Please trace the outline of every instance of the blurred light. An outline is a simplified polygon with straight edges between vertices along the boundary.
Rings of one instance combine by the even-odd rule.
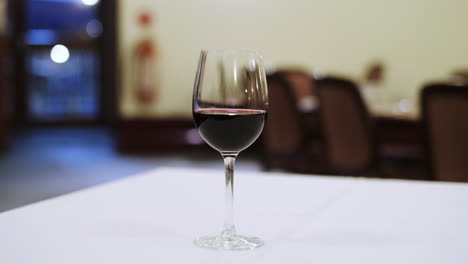
[[[86,30],[87,34],[91,37],[97,37],[101,35],[102,31],[102,25],[100,21],[96,19],[93,19],[89,21],[86,26]]]
[[[411,103],[409,99],[405,98],[399,101],[399,110],[402,112],[410,112],[411,110]]]
[[[81,0],[83,4],[84,4],[88,6],[92,6],[98,4],[100,0]]]
[[[200,136],[197,130],[193,128],[194,129],[191,129],[185,133],[185,138],[187,142],[193,145],[196,145],[204,143],[203,139]]]
[[[25,39],[26,44],[31,45],[49,45],[55,43],[57,38],[57,34],[54,30],[42,29],[31,29],[26,32]]]
[[[316,79],[320,79],[324,77],[325,76],[325,72],[323,70],[316,68],[318,69],[313,69],[312,72],[313,77]]]
[[[70,55],[68,48],[63,45],[57,44],[59,45],[56,45],[51,49],[50,56],[53,62],[54,61],[56,63],[63,63],[67,61],[69,59]]]

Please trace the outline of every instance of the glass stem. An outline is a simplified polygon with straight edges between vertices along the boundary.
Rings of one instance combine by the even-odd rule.
[[[230,237],[236,234],[234,223],[234,217],[233,196],[234,174],[234,166],[237,155],[237,153],[233,154],[222,154],[224,160],[225,168],[225,206],[224,223],[224,227],[221,235],[224,237]]]

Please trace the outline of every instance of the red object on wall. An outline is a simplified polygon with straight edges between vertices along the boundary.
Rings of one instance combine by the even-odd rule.
[[[152,19],[150,13],[141,13],[138,19],[140,26],[144,28],[144,36],[140,42],[136,45],[135,54],[135,95],[138,102],[144,104],[149,104],[154,102],[157,98],[159,86],[158,88],[157,71],[156,67],[158,56],[157,47],[155,42],[151,36],[151,25]]]

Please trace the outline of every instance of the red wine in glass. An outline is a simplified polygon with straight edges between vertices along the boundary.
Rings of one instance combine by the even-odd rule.
[[[202,138],[213,148],[221,152],[239,152],[250,146],[258,137],[263,129],[264,123],[266,116],[266,111],[262,110],[248,109],[211,108],[201,109],[195,110],[193,114],[195,123]]]

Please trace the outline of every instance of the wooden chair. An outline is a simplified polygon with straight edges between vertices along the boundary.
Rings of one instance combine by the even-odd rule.
[[[377,150],[374,138],[371,120],[365,105],[356,86],[353,82],[339,78],[330,77],[317,80],[317,92],[320,103],[320,115],[322,134],[325,150],[325,154],[330,172],[334,174],[351,175],[371,175],[376,172],[377,164]]]
[[[422,102],[423,119],[426,135],[428,164],[430,175],[433,179],[445,181],[457,181],[468,182],[468,86],[457,86],[445,84],[434,84],[423,87],[421,104]]]
[[[281,70],[276,73],[287,82],[291,90],[297,105],[299,111],[315,111],[317,106],[313,104],[313,100],[315,99],[316,95],[314,79],[307,72],[300,70]]]
[[[268,74],[267,78],[269,93],[269,106],[268,115],[262,137],[265,163],[268,170],[269,169],[276,167],[290,171],[303,173],[312,172],[311,167],[311,161],[307,153],[307,148],[305,142],[304,128],[296,105],[294,96],[288,84],[279,73]]]
[[[284,81],[293,96],[299,115],[300,121],[304,130],[305,144],[309,146],[316,156],[319,154],[320,142],[320,125],[318,113],[318,109],[319,105],[315,87],[315,80],[308,72],[298,69],[285,69],[277,71],[277,73]]]

